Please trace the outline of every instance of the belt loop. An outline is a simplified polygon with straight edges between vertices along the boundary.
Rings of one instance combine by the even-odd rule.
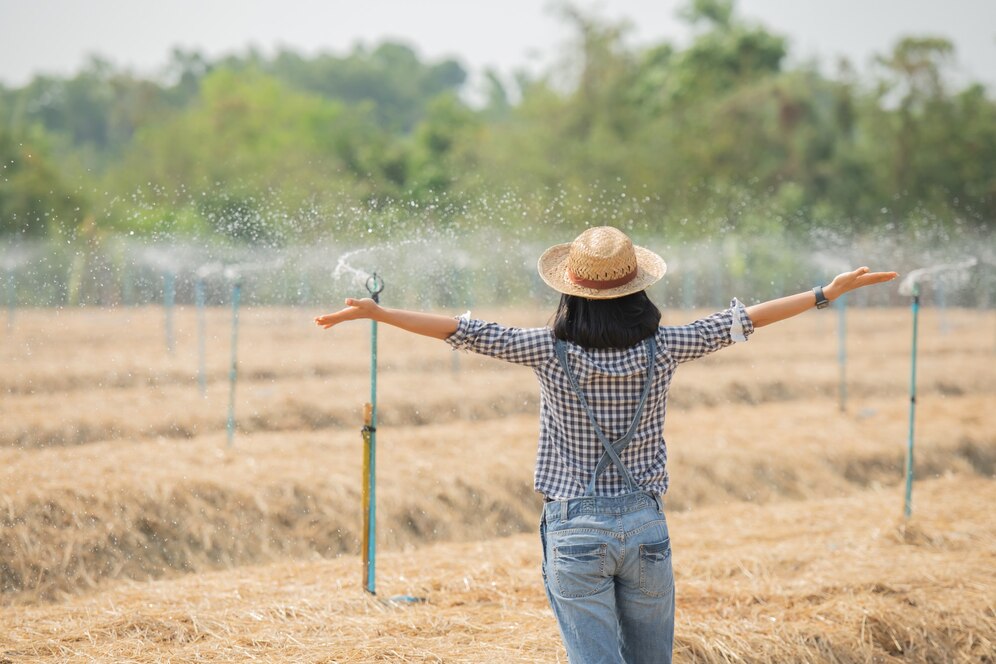
[[[660,494],[655,492],[653,495],[659,511],[662,515],[664,512],[664,507],[663,498]]]
[[[568,501],[569,500],[565,499],[561,501],[561,521],[567,522],[568,517]]]

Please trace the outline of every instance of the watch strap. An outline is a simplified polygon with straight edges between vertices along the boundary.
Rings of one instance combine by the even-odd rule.
[[[827,307],[830,305],[830,301],[826,297],[821,286],[818,286],[813,288],[816,298],[816,306],[819,310]]]

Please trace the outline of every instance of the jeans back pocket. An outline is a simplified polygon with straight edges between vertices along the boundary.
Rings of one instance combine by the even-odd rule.
[[[639,556],[640,589],[645,594],[652,597],[662,597],[673,591],[674,582],[669,538],[661,542],[640,545]]]
[[[610,580],[604,575],[607,543],[587,543],[553,546],[553,565],[555,574],[557,595],[567,598],[574,598],[590,596],[604,590]]]

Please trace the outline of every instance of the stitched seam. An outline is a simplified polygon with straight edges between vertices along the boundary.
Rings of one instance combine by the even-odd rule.
[[[602,534],[611,536],[621,541],[623,541],[625,537],[624,535],[611,530],[592,528],[567,528],[569,529],[547,530],[547,536],[549,537],[554,534],[570,534],[577,533]]]
[[[569,594],[564,592],[563,583],[562,585],[558,554],[559,547],[553,546],[553,561],[557,582],[557,587],[562,597],[567,598],[576,598],[589,597],[597,594],[603,591],[598,589],[586,594]],[[599,557],[599,576],[605,577],[605,562],[607,547],[607,543],[601,543],[598,545]]]
[[[647,583],[646,579],[647,573],[647,569],[651,564],[647,559],[645,555],[645,543],[639,546],[640,591],[648,596],[657,598],[666,596],[671,588],[666,588],[661,592],[653,592],[647,589]],[[669,545],[667,552],[666,560],[671,560],[671,550]]]
[[[626,533],[625,536],[628,537],[632,537],[637,535],[641,533],[647,529],[655,525],[659,525],[663,524],[666,530],[666,521],[662,519],[658,519],[653,521],[648,522],[633,530]]]

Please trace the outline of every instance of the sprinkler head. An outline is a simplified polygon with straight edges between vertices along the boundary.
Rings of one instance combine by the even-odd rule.
[[[378,297],[384,288],[384,282],[382,278],[378,276],[375,271],[366,281],[366,287],[372,298],[376,301],[378,301]]]

